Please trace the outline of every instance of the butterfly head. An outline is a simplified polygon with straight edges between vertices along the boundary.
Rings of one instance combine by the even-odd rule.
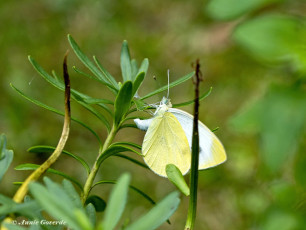
[[[154,114],[154,115],[162,113],[165,113],[168,109],[172,107],[172,105],[169,98],[163,97],[162,101],[161,101],[159,106],[157,108]]]

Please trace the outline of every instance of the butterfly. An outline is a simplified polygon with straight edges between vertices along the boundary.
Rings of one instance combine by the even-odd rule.
[[[154,114],[153,118],[145,120],[135,119],[134,122],[139,129],[146,131],[142,147],[142,153],[145,162],[153,172],[163,177],[167,177],[166,170],[166,164],[174,164],[182,173],[184,176],[188,172],[191,166],[191,149],[193,126],[193,116],[190,114],[182,110],[173,108],[169,99],[164,97],[158,106]],[[199,170],[210,168],[225,162],[227,157],[223,146],[221,142],[214,133],[201,122],[199,120],[199,145],[200,149],[199,154]]]

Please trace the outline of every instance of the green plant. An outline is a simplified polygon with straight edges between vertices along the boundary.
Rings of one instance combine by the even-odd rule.
[[[74,67],[75,72],[98,82],[111,91],[114,96],[114,100],[95,98],[80,92],[70,87],[70,82],[67,65],[67,55],[65,56],[63,68],[64,83],[53,70],[51,77],[31,56],[29,60],[38,73],[49,83],[60,90],[65,91],[65,112],[60,111],[26,95],[11,84],[13,89],[26,99],[37,105],[50,111],[65,117],[62,135],[57,147],[47,146],[32,146],[28,151],[34,153],[52,153],[46,162],[41,165],[37,165],[28,163],[17,166],[15,170],[35,170],[23,183],[16,182],[21,185],[12,200],[6,196],[1,196],[1,202],[0,216],[10,216],[5,219],[6,226],[11,229],[20,229],[21,227],[8,224],[15,215],[21,215],[31,220],[44,220],[40,210],[44,210],[56,220],[64,220],[67,225],[74,229],[114,229],[118,222],[125,206],[129,181],[129,175],[124,175],[118,181],[99,181],[94,183],[97,173],[104,161],[111,156],[116,156],[126,159],[139,166],[149,168],[141,162],[121,153],[129,152],[141,156],[141,146],[131,142],[113,142],[116,135],[121,129],[137,127],[131,120],[140,117],[132,113],[154,108],[147,104],[144,100],[193,78],[194,72],[189,74],[144,96],[140,97],[137,92],[145,77],[149,64],[148,59],[144,59],[139,68],[136,61],[130,57],[128,46],[125,40],[122,45],[120,66],[122,74],[122,83],[117,81],[101,64],[95,56],[94,63],[82,52],[73,38],[68,34],[69,43],[76,55],[91,72],[91,74],[85,73]],[[69,135],[70,125],[71,120],[81,125],[94,135],[100,146],[95,162],[91,168],[85,160],[73,153],[66,151],[64,147]],[[123,229],[154,229],[167,220],[173,213],[179,204],[178,193],[173,193],[158,204],[146,215]],[[74,100],[95,116],[105,127],[108,133],[104,142],[97,133],[84,122],[72,117],[70,113],[70,98]],[[71,157],[79,162],[88,174],[85,182],[79,181],[71,176],[51,168],[52,164],[59,158],[61,153]],[[90,195],[91,190],[96,186],[105,184],[116,184],[106,208],[104,220],[98,223],[95,219],[96,211],[104,211],[106,202],[97,195]],[[171,165],[169,165],[169,178],[185,195],[189,195],[189,189],[178,169],[171,170]],[[47,178],[44,179],[46,187],[34,182],[41,177],[44,172],[56,174],[65,178],[62,185],[56,184]],[[2,135],[2,159],[0,163],[4,165],[1,175],[7,169],[12,160],[12,152],[5,149],[5,139]],[[197,93],[197,99],[178,104],[174,104],[173,107],[179,107],[194,103],[205,98],[211,91],[211,89],[200,97]],[[129,187],[135,191],[154,205],[156,203],[152,198],[134,186]],[[75,190],[71,182],[82,191],[80,195]],[[33,199],[26,196],[29,189]],[[106,114],[110,115],[111,122],[106,118]],[[100,112],[96,107],[102,108],[104,112]],[[196,205],[196,197],[192,205]],[[36,229],[34,224],[31,228]]]

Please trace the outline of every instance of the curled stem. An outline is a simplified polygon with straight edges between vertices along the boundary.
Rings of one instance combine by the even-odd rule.
[[[70,105],[70,81],[67,68],[67,58],[68,52],[67,52],[64,58],[63,69],[65,85],[65,115],[63,128],[62,133],[60,139],[56,148],[50,157],[25,180],[21,186],[17,191],[13,198],[14,201],[18,203],[22,202],[24,198],[28,191],[28,187],[30,182],[35,181],[42,176],[43,173],[57,160],[61,153],[67,141],[69,135],[70,125],[71,114]]]

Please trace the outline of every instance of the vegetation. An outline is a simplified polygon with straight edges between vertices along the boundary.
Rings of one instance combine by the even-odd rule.
[[[1,135],[0,174],[1,183],[0,212],[1,221],[8,214],[22,215],[30,220],[41,219],[65,220],[72,229],[111,229],[116,226],[126,229],[151,229],[145,223],[154,229],[161,225],[160,229],[184,229],[188,206],[188,198],[173,191],[177,189],[167,180],[154,175],[141,161],[140,152],[143,133],[136,129],[131,119],[135,117],[151,117],[146,111],[148,104],[159,102],[167,89],[166,69],[170,68],[170,97],[174,105],[179,106],[192,113],[193,85],[190,79],[193,75],[190,65],[197,58],[201,60],[204,81],[199,88],[203,99],[213,86],[212,94],[200,103],[199,119],[212,129],[219,127],[216,133],[223,143],[228,154],[228,162],[213,169],[199,171],[196,229],[248,229],[281,230],[302,229],[305,224],[305,121],[306,107],[305,78],[306,62],[305,43],[306,31],[304,14],[306,7],[303,1],[256,0],[242,2],[237,0],[185,1],[119,1],[46,1],[17,3],[11,0],[0,3],[0,18],[7,23],[2,27],[1,64],[0,131],[8,136]],[[39,182],[30,185],[30,196],[26,196],[22,204],[14,203],[11,198],[19,187],[19,182],[12,186],[13,181],[23,181],[27,176],[24,170],[36,170],[54,150],[59,137],[63,116],[54,116],[39,106],[60,115],[65,115],[63,96],[65,85],[60,75],[62,58],[69,46],[65,41],[66,34],[72,34],[78,43],[69,35],[68,40],[71,45],[68,66],[71,83],[71,124],[69,138],[64,150],[57,162],[48,169],[43,185]],[[41,80],[25,62],[28,52],[30,62],[48,84]],[[147,58],[139,65],[132,57],[149,57],[150,69]],[[133,55],[128,50],[127,43],[123,42],[120,58],[120,45],[126,38],[129,42]],[[22,96],[38,106],[26,103]],[[41,216],[43,208],[50,216]],[[21,229],[21,226],[11,225],[11,229]],[[92,60],[87,54],[96,54]],[[161,200],[156,206],[154,201]],[[112,187],[106,184],[117,184]],[[33,223],[30,228],[36,229]]]

